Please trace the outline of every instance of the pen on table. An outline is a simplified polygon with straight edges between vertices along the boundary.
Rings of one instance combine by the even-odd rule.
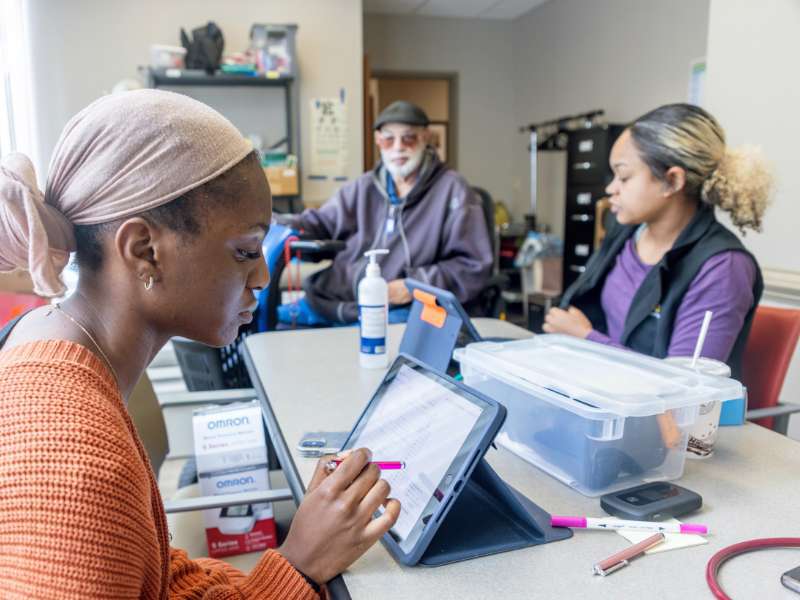
[[[636,544],[605,559],[593,565],[593,573],[596,575],[606,576],[626,566],[635,558],[643,554],[648,550],[661,543],[666,539],[664,533],[658,533]]]
[[[708,527],[702,524],[684,523],[668,523],[645,521],[638,521],[584,517],[561,516],[551,515],[551,523],[552,527],[566,527],[609,530],[613,531],[620,530],[649,531],[665,533],[708,534]]]
[[[382,470],[400,470],[405,469],[405,462],[401,461],[370,461],[370,464],[375,464]],[[343,461],[343,459],[332,459],[326,464],[326,468],[330,473],[337,468]]]

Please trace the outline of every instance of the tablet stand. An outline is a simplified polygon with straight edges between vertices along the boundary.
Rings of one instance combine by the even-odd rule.
[[[435,296],[419,290],[414,290],[414,296],[415,300],[412,305],[403,338],[401,342],[399,351],[415,358],[421,362],[443,373],[447,371],[458,337],[464,323],[460,315],[449,312],[437,303]]]
[[[419,564],[427,566],[437,566],[478,557],[566,539],[573,535],[569,528],[554,528],[550,526],[550,514],[505,483],[482,457],[459,495],[458,494],[450,511],[445,514],[444,519],[420,560]]]

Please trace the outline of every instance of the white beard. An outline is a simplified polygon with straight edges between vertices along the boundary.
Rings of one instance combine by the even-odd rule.
[[[412,154],[408,155],[404,153],[399,155],[388,152],[381,151],[382,163],[390,174],[395,178],[404,179],[416,171],[421,164],[424,156],[424,147]],[[392,162],[391,158],[396,158],[399,156],[408,156],[408,160],[403,165],[397,165]]]

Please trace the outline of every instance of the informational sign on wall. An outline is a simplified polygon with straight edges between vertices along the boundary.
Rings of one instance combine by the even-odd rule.
[[[704,93],[706,74],[706,60],[703,56],[691,62],[688,100],[690,104],[702,106],[704,101]]]
[[[311,167],[308,175],[309,179],[326,180],[337,180],[342,181],[346,179],[349,162],[347,146],[348,137],[347,116],[347,107],[343,89],[338,98],[319,98],[311,100]]]

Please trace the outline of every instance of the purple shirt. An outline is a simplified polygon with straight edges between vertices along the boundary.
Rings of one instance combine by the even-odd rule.
[[[692,356],[706,310],[711,310],[713,315],[701,355],[726,362],[740,332],[747,314],[753,304],[753,287],[756,275],[754,262],[744,252],[726,251],[713,256],[705,262],[691,283],[678,308],[668,351],[668,356]],[[593,330],[586,339],[619,347],[625,321],[635,294],[653,265],[647,265],[641,261],[636,250],[634,237],[630,237],[617,257],[615,265],[607,275],[601,294],[601,304],[606,317],[608,336]]]

